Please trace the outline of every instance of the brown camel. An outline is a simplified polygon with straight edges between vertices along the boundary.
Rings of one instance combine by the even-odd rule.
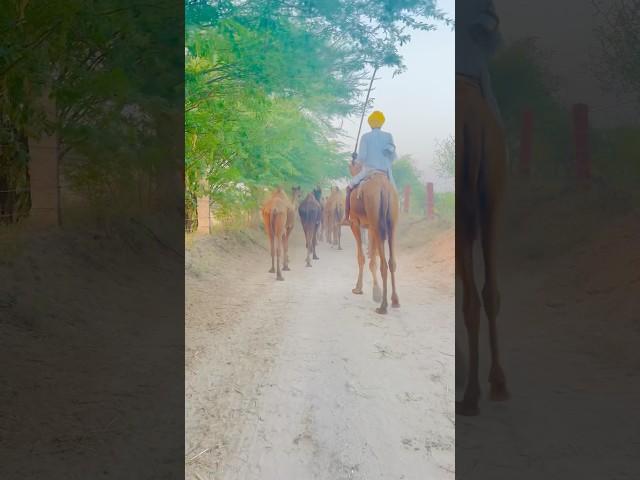
[[[289,271],[288,242],[289,237],[294,225],[295,213],[294,204],[288,197],[282,188],[278,187],[267,200],[264,204],[261,211],[266,232],[270,242],[270,249],[272,262],[271,266],[270,273],[276,273],[276,279],[281,281],[284,280],[280,268],[280,261],[281,255],[283,260],[283,271]],[[299,194],[299,187],[293,189],[294,200]]]
[[[339,188],[340,187],[333,187],[331,194],[327,200],[325,208],[326,212],[325,215],[326,227],[325,227],[328,233],[328,242],[334,246],[337,246],[337,250],[342,250],[341,243],[341,223],[343,219],[345,210],[345,199]]]
[[[312,254],[314,261],[319,259],[316,253],[317,238],[317,234],[321,219],[322,210],[318,199],[319,193],[316,189],[313,193],[309,193],[301,203],[298,209],[303,230],[305,234],[305,239],[307,251],[306,262],[307,268],[312,266],[310,259]]]
[[[505,400],[509,397],[505,376],[500,362],[496,321],[500,302],[496,273],[496,228],[503,197],[506,169],[506,146],[503,132],[477,84],[462,76],[457,76],[456,81],[456,239],[456,274],[461,278],[463,311],[469,346],[469,368],[463,401],[456,404],[456,412],[463,415],[476,415],[478,411],[478,402],[480,391],[478,376],[479,360],[479,331],[481,302],[474,278],[473,249],[479,226],[484,262],[485,279],[482,294],[482,302],[488,319],[491,353],[491,365],[489,377],[491,399],[496,401]],[[456,344],[456,358],[461,350]]]
[[[355,294],[362,294],[363,276],[363,269],[365,261],[362,244],[362,232],[361,227],[368,227],[370,267],[372,273],[374,286],[373,296],[375,301],[380,301],[376,271],[376,256],[380,257],[380,270],[382,278],[382,303],[375,311],[380,314],[386,314],[388,305],[387,296],[387,277],[390,270],[392,292],[391,297],[392,307],[396,308],[400,306],[396,285],[395,273],[397,267],[395,251],[395,235],[399,212],[398,196],[385,173],[377,172],[372,174],[350,193],[350,213],[349,218],[352,231],[356,240],[359,272],[356,287],[351,291]],[[389,257],[388,264],[385,249],[385,241],[389,246]],[[352,168],[352,174],[358,173]]]

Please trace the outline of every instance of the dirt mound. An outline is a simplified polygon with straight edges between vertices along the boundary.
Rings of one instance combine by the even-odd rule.
[[[416,267],[418,273],[423,272],[427,269],[433,273],[437,273],[437,278],[442,280],[442,286],[450,287],[452,277],[455,271],[455,231],[450,223],[438,221],[433,222],[424,219],[410,222],[400,225],[398,232],[399,244],[399,261],[403,263],[408,262]]]
[[[167,457],[160,444],[151,446],[141,438],[144,432],[157,427],[157,418],[177,422],[181,392],[163,391],[165,398],[176,395],[175,412],[161,411],[155,398],[168,375],[177,375],[182,355],[182,324],[175,321],[182,316],[182,306],[175,300],[183,293],[180,278],[184,260],[161,244],[145,228],[131,224],[123,229],[113,229],[110,234],[55,231],[38,234],[16,230],[5,230],[0,238],[0,325],[2,364],[11,364],[0,389],[0,400],[9,414],[0,416],[0,430],[11,433],[0,438],[0,448],[6,453],[5,476],[13,478],[43,478],[49,469],[73,472],[86,479],[105,475],[99,465],[113,465],[109,473],[116,477],[144,476],[150,473],[135,471],[140,455],[149,455],[149,464],[161,464]],[[110,445],[130,442],[130,456],[114,464]],[[39,462],[24,456],[24,450],[37,445]],[[159,366],[157,349],[167,352]],[[145,452],[137,451],[134,447],[145,444],[150,448]],[[144,376],[146,385],[138,384]]]

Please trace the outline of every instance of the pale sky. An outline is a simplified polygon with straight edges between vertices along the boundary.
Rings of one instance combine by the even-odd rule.
[[[373,108],[382,111],[387,119],[382,129],[389,131],[394,137],[399,155],[411,154],[417,167],[423,172],[425,181],[433,181],[437,190],[453,190],[454,179],[439,179],[431,167],[436,140],[453,134],[455,117],[455,35],[452,28],[441,24],[436,31],[426,32],[417,31],[413,33],[411,42],[400,49],[407,67],[407,71],[393,78],[391,69],[379,70],[371,96],[374,98]],[[360,117],[345,120],[343,127],[351,138],[343,138],[344,143],[351,149],[355,143]],[[446,12],[450,18],[454,16],[455,0],[439,0],[439,8]],[[370,130],[365,117],[362,134]]]

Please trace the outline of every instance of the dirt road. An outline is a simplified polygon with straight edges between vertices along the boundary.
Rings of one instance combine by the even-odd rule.
[[[484,395],[480,402],[480,415],[476,417],[458,417],[456,432],[456,472],[459,479],[523,480],[580,478],[585,479],[635,479],[640,468],[640,429],[638,400],[640,394],[638,345],[640,341],[638,314],[640,307],[640,286],[638,246],[640,242],[640,218],[636,210],[625,211],[625,204],[610,192],[593,187],[588,191],[550,192],[529,190],[516,184],[510,193],[502,236],[501,262],[499,266],[502,305],[499,320],[502,355],[512,397],[509,402],[491,402],[486,399],[489,357],[486,319],[481,324],[480,377]],[[482,286],[482,270],[478,251],[478,285]],[[463,325],[456,325],[463,340],[465,334]]]
[[[382,317],[374,313],[370,276],[365,276],[365,296],[354,296],[351,291],[356,279],[355,245],[349,230],[343,229],[343,252],[320,243],[319,258],[312,268],[304,268],[303,240],[297,225],[293,241],[290,270],[282,283],[266,272],[271,265],[264,238],[255,232],[208,236],[194,239],[186,254],[186,473],[188,479],[217,480],[406,479],[454,479],[454,322],[453,233],[432,228],[423,223],[404,227],[399,257],[398,286],[402,308]]]

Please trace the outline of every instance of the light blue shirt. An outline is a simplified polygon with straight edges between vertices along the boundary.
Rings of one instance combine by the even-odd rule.
[[[456,7],[455,42],[456,54],[456,73],[463,74],[477,79],[481,86],[484,96],[500,123],[501,118],[498,106],[493,93],[489,72],[488,64],[491,58],[502,44],[502,38],[499,28],[499,20],[492,0],[457,0]]]
[[[355,186],[363,179],[376,170],[382,171],[387,173],[391,182],[395,185],[392,173],[392,163],[397,158],[396,147],[392,136],[389,132],[384,132],[379,128],[375,128],[370,132],[364,134],[361,139],[356,163],[362,164],[363,168],[360,173],[353,177],[351,182],[351,186]]]

